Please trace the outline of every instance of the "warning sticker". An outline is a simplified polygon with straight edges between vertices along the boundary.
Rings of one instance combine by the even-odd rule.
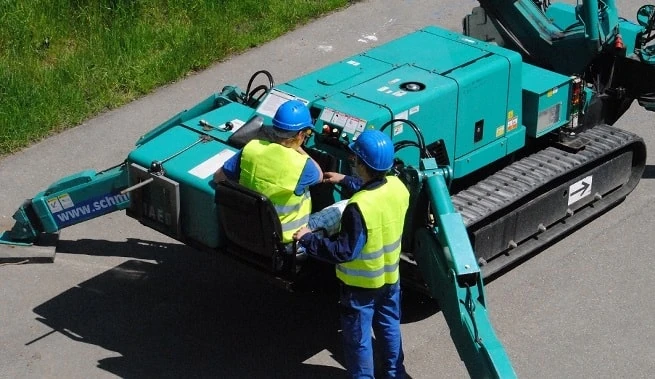
[[[67,209],[75,206],[75,205],[68,193],[60,195],[57,197],[60,203],[63,207],[65,209]]]
[[[57,198],[52,198],[47,200],[48,205],[51,212],[52,213],[56,213],[64,209]]]
[[[348,117],[345,113],[339,112],[334,112],[334,115],[331,120],[332,123],[338,126],[343,127],[345,126],[347,121],[348,121]]]
[[[66,209],[74,207],[75,205],[68,193],[67,193],[51,198],[47,199],[47,203],[51,213],[56,213]]]
[[[279,106],[286,102],[290,100],[298,100],[304,103],[304,104],[308,104],[308,101],[302,98],[296,97],[296,96],[279,90],[274,88],[269,93],[262,102],[257,109],[258,113],[272,118],[276,112]]]
[[[325,107],[323,111],[320,116],[320,119],[326,122],[331,122],[331,121],[334,116],[335,111],[333,109]]]
[[[404,124],[403,122],[398,121],[393,124],[393,135],[396,136],[402,133]],[[395,119],[408,120],[409,118],[409,110],[405,110],[395,115],[394,116]]]
[[[359,130],[363,130],[366,123],[366,121],[353,117],[348,117],[348,118],[344,126],[343,131],[349,134],[354,134],[356,130],[357,131]]]
[[[496,136],[497,138],[503,136],[504,134],[505,129],[504,125],[501,125],[496,128]]]
[[[358,130],[363,130],[367,122],[367,121],[330,108],[324,108],[319,118],[325,122],[330,123],[334,125],[342,127],[344,132],[351,134]]]

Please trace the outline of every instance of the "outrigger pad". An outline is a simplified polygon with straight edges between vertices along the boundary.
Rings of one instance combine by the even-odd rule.
[[[39,237],[38,244],[32,244],[16,242],[12,242],[5,239],[6,233],[0,236],[0,263],[9,263],[26,261],[30,263],[53,263],[56,253],[56,246],[59,239],[59,233],[45,234]]]

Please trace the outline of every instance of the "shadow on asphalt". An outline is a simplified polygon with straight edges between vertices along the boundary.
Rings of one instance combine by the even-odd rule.
[[[122,242],[80,240],[60,242],[58,251],[64,253],[127,257],[131,259],[64,292],[34,309],[39,321],[74,340],[95,345],[116,352],[117,356],[100,360],[97,367],[123,378],[146,377],[170,378],[189,377],[241,377],[332,378],[344,376],[344,369],[317,364],[312,357],[331,358],[342,364],[343,360],[338,324],[337,287],[330,266],[317,274],[315,282],[292,293],[272,284],[269,280],[232,260],[212,257],[183,245],[133,240]],[[420,296],[409,293],[403,307],[403,318],[412,321],[434,314],[435,306]],[[156,262],[147,262],[138,259],[148,259]],[[46,335],[28,343],[34,343]]]
[[[655,165],[646,165],[646,166],[642,175],[642,178],[645,179],[651,179],[655,178]]]

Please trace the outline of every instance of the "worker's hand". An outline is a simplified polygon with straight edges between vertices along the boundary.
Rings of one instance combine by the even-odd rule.
[[[340,173],[334,172],[324,172],[323,177],[323,183],[337,184],[341,182],[344,179],[345,175]]]
[[[310,230],[307,226],[301,228],[292,235],[293,239],[297,241],[301,239],[305,234],[310,233],[311,233],[311,228]]]

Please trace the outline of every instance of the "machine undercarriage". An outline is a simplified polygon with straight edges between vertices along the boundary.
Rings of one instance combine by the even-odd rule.
[[[476,183],[454,193],[452,199],[455,209],[461,214],[483,275],[486,279],[514,265],[573,231],[601,214],[624,199],[637,185],[645,168],[646,150],[643,140],[634,134],[606,125],[600,125],[579,134],[585,141],[584,149],[574,152],[563,150],[555,146],[549,146],[531,155],[515,161]],[[412,252],[403,254],[404,262],[411,266],[417,263]],[[425,219],[414,220],[415,223],[429,224],[433,216],[428,213]],[[422,277],[414,277],[414,286],[422,288]],[[425,195],[417,201],[426,203],[430,200]],[[429,209],[427,205],[416,205],[420,209]]]

